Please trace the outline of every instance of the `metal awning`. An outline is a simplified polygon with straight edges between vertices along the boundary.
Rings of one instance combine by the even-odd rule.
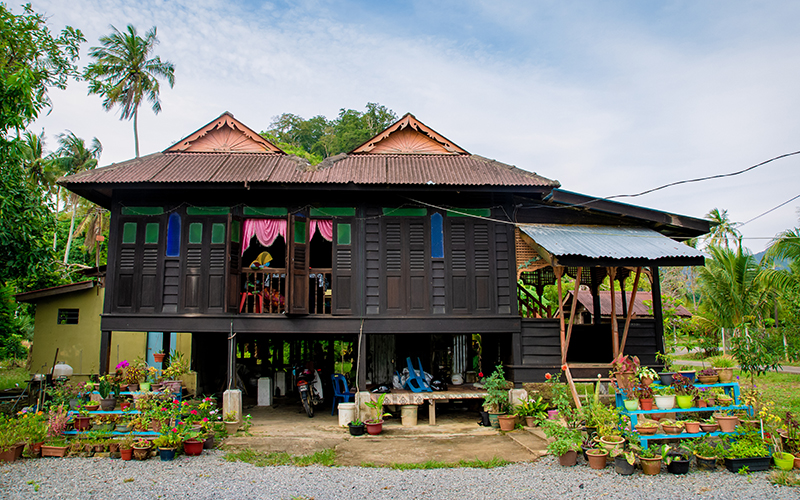
[[[523,239],[553,266],[695,266],[704,264],[703,254],[698,250],[671,239],[649,228],[616,226],[545,224],[527,224],[518,226],[523,234]]]

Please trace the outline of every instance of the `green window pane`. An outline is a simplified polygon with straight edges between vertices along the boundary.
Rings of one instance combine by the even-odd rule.
[[[446,215],[449,217],[463,217],[474,216],[491,217],[491,209],[461,208],[454,208],[447,211]]]
[[[322,207],[318,208],[310,208],[310,217],[322,217],[351,216],[355,216],[355,208],[347,207]]]
[[[121,215],[160,215],[164,213],[163,207],[121,207]]]
[[[244,207],[243,211],[244,215],[249,216],[283,216],[287,215],[288,211],[285,207]]]
[[[225,242],[225,224],[221,223],[213,223],[212,226],[211,244],[220,244]]]
[[[231,241],[239,244],[241,237],[241,226],[240,221],[234,220],[231,224]]]
[[[337,224],[337,244],[342,245],[351,245],[351,224],[347,223],[348,224]]]
[[[198,244],[202,243],[203,231],[203,227],[202,223],[195,222],[189,225],[189,244]]]
[[[126,222],[123,226],[123,234],[122,243],[127,244],[132,243],[136,243],[137,223],[133,222]]]
[[[383,215],[388,216],[427,216],[427,209],[423,208],[388,208],[382,207]]]
[[[154,244],[158,243],[159,235],[159,229],[160,223],[147,223],[145,230],[145,244]]]
[[[306,243],[306,222],[302,221],[296,220],[294,224],[294,243],[302,244]]]
[[[227,215],[230,211],[230,207],[187,207],[187,215]]]

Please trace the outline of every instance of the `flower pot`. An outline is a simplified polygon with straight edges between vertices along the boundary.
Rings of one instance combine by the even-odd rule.
[[[548,419],[553,420],[557,420],[559,417],[559,413],[557,409],[547,410]]]
[[[93,404],[88,404],[84,405],[85,409],[90,412],[96,411],[99,409],[100,405],[99,403],[91,403]]]
[[[648,411],[653,409],[654,398],[640,398],[639,403],[642,411],[643,410]]]
[[[130,384],[129,382],[128,387],[128,391],[131,392],[138,392],[140,387],[139,383]]]
[[[161,461],[170,461],[174,460],[176,452],[176,448],[165,448],[159,447],[159,453]]]
[[[694,382],[696,378],[696,371],[692,370],[688,371],[679,371],[680,375],[687,379],[691,382]]]
[[[737,473],[742,467],[747,466],[750,472],[759,471],[765,471],[769,469],[770,463],[770,456],[758,457],[734,459],[726,458],[725,461],[725,466],[730,472]]]
[[[635,372],[631,371],[627,371],[625,372],[615,372],[615,376],[617,384],[621,389],[628,389],[634,386],[636,378],[635,376]]]
[[[624,456],[617,456],[614,460],[615,470],[618,474],[623,475],[632,475],[634,471],[634,464],[629,464]]]
[[[719,375],[704,375],[702,376],[698,375],[698,380],[703,384],[716,384],[719,379]]]
[[[515,426],[516,421],[516,417],[513,415],[502,415],[498,417],[499,422],[500,430],[506,432],[513,431]]]
[[[690,464],[690,459],[678,459],[676,458],[670,462],[667,466],[667,470],[671,473],[676,475],[687,474],[689,470]]]
[[[137,460],[146,460],[149,456],[151,447],[133,447],[133,457]]]
[[[225,420],[224,424],[228,435],[232,435],[236,433],[237,432],[239,427],[239,423],[238,421],[234,421],[230,422]]]
[[[576,465],[577,461],[577,451],[571,450],[564,454],[559,457],[559,462],[561,466],[572,466]]]
[[[733,376],[733,368],[719,368],[715,367],[716,370],[719,376],[719,383],[731,383]]]
[[[717,460],[716,457],[703,457],[699,455],[695,455],[696,462],[696,466],[698,470],[707,470],[711,471],[716,470],[716,464]]]
[[[685,423],[684,421],[684,428],[686,433],[699,433],[700,431],[700,423],[698,422],[690,422],[686,421]]]
[[[31,443],[27,446],[29,446],[29,452],[32,456],[37,457],[41,456],[41,450],[43,443],[44,442],[38,442],[36,443]]]
[[[91,426],[91,417],[87,416],[82,416],[78,415],[73,417],[73,426],[76,431],[81,431],[88,430]]]
[[[662,428],[666,434],[680,434],[682,430],[682,427],[677,425],[668,425],[662,424]]]
[[[675,404],[675,395],[656,395],[655,400],[656,406],[661,410],[669,410],[674,408]]]
[[[112,411],[115,409],[116,405],[116,398],[104,398],[100,400],[100,407],[102,411]]]
[[[526,416],[525,418],[527,428],[528,427],[535,427],[535,418],[532,416]]]
[[[366,422],[365,424],[366,428],[366,432],[370,435],[379,435],[382,431],[383,420],[380,420],[376,422]]]
[[[122,461],[130,461],[132,458],[133,453],[133,449],[131,448],[127,448],[125,449],[120,449],[120,453]]]
[[[365,425],[363,424],[359,425],[355,425],[354,426],[352,422],[348,424],[348,426],[350,435],[355,436],[361,436],[365,434]]]
[[[714,432],[718,430],[719,426],[717,423],[700,423],[701,430],[704,432]]]
[[[42,445],[41,451],[42,457],[64,457],[68,448],[67,446],[56,446]]]
[[[617,455],[617,453],[622,451],[622,448],[625,441],[624,437],[618,436],[604,436],[600,438],[601,446],[611,455]]]
[[[592,469],[600,470],[605,468],[607,460],[609,453],[605,450],[591,449],[586,452],[587,457],[589,465]]]
[[[689,395],[679,395],[675,398],[680,409],[687,409],[692,407],[693,403],[693,396]]]
[[[673,378],[674,372],[661,372],[660,374],[659,372],[660,381],[662,385],[667,386],[671,385],[673,382]]]
[[[658,427],[656,426],[645,426],[637,425],[636,427],[636,431],[641,435],[653,435],[657,433]]]
[[[773,453],[773,460],[776,466],[781,470],[788,471],[792,469],[794,465],[794,461],[795,457],[789,453]]]
[[[499,429],[500,427],[499,420],[499,416],[503,414],[496,412],[489,412],[489,420],[492,428]]]
[[[729,406],[733,404],[733,398],[731,398],[727,396],[719,396],[716,398],[716,402],[717,406]]]
[[[215,438],[214,434],[209,434],[205,439],[203,442],[203,448],[207,450],[213,449],[215,444]]]
[[[166,354],[164,353],[154,353],[153,356],[154,357],[154,361],[158,363],[162,363],[166,357]]]
[[[638,410],[638,401],[635,399],[630,400],[626,399],[624,402],[625,409],[629,411],[634,411]]]
[[[800,469],[800,453],[799,453],[794,456],[794,468],[796,469]]]
[[[130,432],[131,428],[131,426],[128,422],[124,424],[117,424],[114,430],[117,432],[126,433]]]
[[[656,458],[649,458],[639,457],[642,468],[643,473],[646,475],[658,475],[660,472],[662,460],[660,457]]]
[[[142,392],[147,392],[151,390],[151,383],[147,382],[143,382],[139,384],[139,391]]]
[[[707,404],[705,400],[699,399],[697,401],[697,407],[700,408],[706,408],[707,406]]]
[[[25,445],[24,443],[20,443],[13,446],[4,452],[0,452],[0,461],[12,462],[19,458],[22,454]]]
[[[196,439],[189,439],[184,442],[184,453],[188,456],[198,456],[202,453],[203,447],[203,441]]]
[[[121,411],[126,411],[130,410],[132,403],[129,401],[122,401],[120,404]]]
[[[734,416],[717,416],[715,418],[719,426],[721,432],[733,432],[739,421],[738,417]]]
[[[641,384],[646,387],[650,386],[653,382],[655,380],[649,377],[641,377],[640,380]]]

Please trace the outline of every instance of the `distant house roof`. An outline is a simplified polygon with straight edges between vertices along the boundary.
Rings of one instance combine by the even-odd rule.
[[[652,316],[652,293],[648,291],[637,291],[633,312],[638,317],[645,317]],[[603,317],[611,315],[611,291],[599,291],[600,300],[601,316]],[[578,294],[578,301],[583,306],[594,316],[594,309],[593,298],[590,292],[581,290]],[[628,313],[622,309],[622,296],[620,292],[616,290],[615,295],[616,302],[615,309],[618,317],[623,317]],[[676,309],[677,316],[682,317],[692,317],[691,312],[679,304]],[[633,292],[626,291],[626,304],[630,305],[630,300]],[[570,290],[569,294],[574,297],[574,291]]]
[[[98,285],[98,281],[90,280],[62,285],[18,294],[14,297],[20,302],[26,302],[33,303],[41,299],[54,296],[90,289]]]

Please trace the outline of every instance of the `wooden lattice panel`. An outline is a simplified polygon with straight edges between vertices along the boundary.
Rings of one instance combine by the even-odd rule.
[[[535,271],[542,268],[545,263],[534,249],[523,240],[521,232],[519,228],[515,228],[515,247],[516,259],[517,279],[519,279],[521,273]]]

